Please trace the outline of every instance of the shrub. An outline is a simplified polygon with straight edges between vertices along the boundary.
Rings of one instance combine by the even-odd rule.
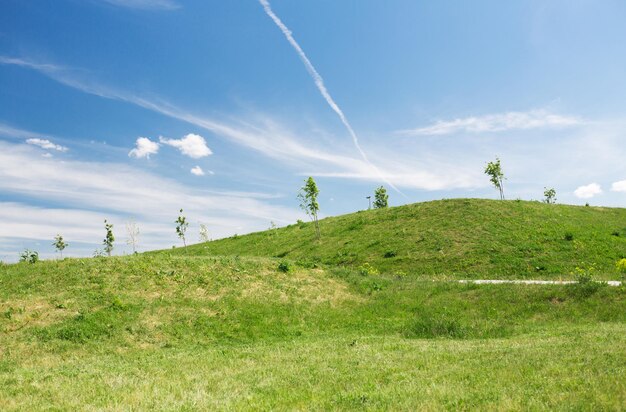
[[[290,263],[285,261],[281,261],[278,265],[278,270],[281,272],[286,273],[291,271],[291,267]]]
[[[623,258],[619,260],[616,265],[617,268],[620,273],[626,274],[626,258]]]
[[[568,241],[572,241],[574,238],[574,237],[573,233],[569,232],[566,232],[564,236],[564,240]]]
[[[26,249],[20,256],[20,262],[26,262],[30,264],[33,264],[39,261],[39,256],[37,251],[32,251],[28,249]]]
[[[389,250],[385,252],[384,257],[387,258],[391,258],[397,256],[397,252],[394,250]]]
[[[576,283],[572,285],[572,289],[573,295],[585,298],[590,296],[597,292],[600,288],[606,285],[606,282],[599,282],[594,280],[593,274],[595,271],[595,267],[593,265],[587,268],[576,267],[574,274],[575,279]]]
[[[377,275],[379,274],[379,271],[368,263],[367,262],[357,268],[360,274],[364,276]]]

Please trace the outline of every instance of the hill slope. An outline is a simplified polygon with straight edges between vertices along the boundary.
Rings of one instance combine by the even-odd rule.
[[[232,255],[278,257],[296,261],[357,267],[367,263],[380,271],[388,273],[403,272],[412,276],[428,278],[454,277],[459,278],[568,278],[579,267],[595,267],[597,277],[607,279],[620,278],[615,265],[620,258],[626,257],[626,209],[543,204],[538,202],[516,201],[497,201],[473,199],[455,199],[414,204],[386,209],[365,211],[320,220],[322,240],[316,241],[311,223],[303,223],[282,228],[224,239],[165,252],[175,254],[200,255]]]
[[[443,282],[425,282],[415,278],[360,273],[343,268],[310,269],[294,265],[287,273],[279,270],[279,259],[223,257],[168,256],[164,254],[0,265],[0,410],[257,410],[330,409],[334,410],[547,409],[621,409],[626,401],[626,380],[614,378],[626,373],[626,295],[623,289],[596,284],[559,286],[471,285]]]

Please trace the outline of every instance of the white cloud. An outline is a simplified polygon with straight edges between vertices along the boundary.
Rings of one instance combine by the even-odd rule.
[[[142,157],[149,158],[151,154],[157,154],[159,150],[159,144],[150,140],[149,138],[143,137],[139,137],[136,141],[136,147],[129,152],[128,155],[129,157],[144,158]]]
[[[172,0],[102,0],[108,3],[117,6],[130,8],[150,10],[172,10],[177,9],[181,7],[179,4]]]
[[[574,192],[575,196],[582,199],[586,199],[591,198],[602,193],[602,189],[601,189],[600,185],[596,184],[597,183],[593,183],[588,185],[578,187]]]
[[[269,220],[286,223],[293,222],[302,217],[297,210],[273,204],[271,195],[241,192],[218,192],[195,189],[125,164],[98,162],[84,162],[71,160],[43,159],[38,152],[29,147],[0,141],[0,193],[11,196],[16,195],[25,200],[19,204],[0,203],[0,240],[14,238],[51,240],[56,233],[68,234],[68,242],[89,242],[97,248],[102,238],[102,219],[107,218],[115,224],[117,237],[123,234],[124,221],[132,216],[142,225],[142,248],[168,247],[177,242],[171,223],[179,209],[183,207],[190,221],[203,221],[209,225],[216,238],[233,234],[264,229]],[[31,201],[36,204],[44,201],[62,205],[63,209],[44,208],[28,205]]]
[[[206,144],[205,139],[201,136],[193,133],[187,135],[181,139],[168,139],[160,136],[160,142],[162,143],[179,149],[181,153],[192,158],[200,158],[208,156],[212,154],[212,152]]]
[[[626,180],[621,180],[623,181],[618,181],[613,183],[611,189],[612,191],[619,192],[626,192]]]
[[[201,176],[205,175],[205,173],[200,166],[196,166],[191,169],[191,173],[197,176]]]
[[[35,138],[30,138],[26,140],[27,145],[28,144],[38,146],[44,149],[49,150],[54,150],[62,152],[66,152],[69,148],[56,144],[52,143],[51,141],[47,139]]]
[[[498,132],[513,130],[524,130],[542,128],[561,128],[575,126],[585,124],[582,120],[576,117],[559,115],[550,112],[546,110],[533,110],[526,112],[511,112],[475,117],[459,118],[448,121],[438,121],[429,126],[413,129],[400,131],[400,133],[410,135],[444,135],[462,132],[473,133]]]

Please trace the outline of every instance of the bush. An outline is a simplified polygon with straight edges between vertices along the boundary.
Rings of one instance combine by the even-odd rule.
[[[576,267],[574,274],[575,279],[576,283],[572,285],[572,295],[585,298],[590,296],[597,292],[600,288],[606,285],[606,282],[599,282],[594,280],[593,274],[595,271],[595,266],[592,265],[586,269],[584,268]]]
[[[290,263],[285,261],[281,261],[278,265],[278,270],[281,272],[286,273],[291,271],[291,267]]]
[[[377,275],[379,274],[379,271],[368,263],[367,262],[357,268],[360,274],[364,276]]]
[[[37,251],[32,251],[28,249],[26,249],[20,256],[20,262],[26,262],[30,264],[33,264],[39,261],[39,256]]]

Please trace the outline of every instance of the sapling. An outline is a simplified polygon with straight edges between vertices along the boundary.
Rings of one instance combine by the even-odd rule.
[[[108,256],[111,256],[111,254],[114,248],[114,243],[115,239],[114,235],[112,231],[113,227],[113,224],[108,223],[106,219],[104,220],[105,226],[106,235],[103,241],[104,249]]]
[[[388,197],[389,197],[386,190],[383,186],[381,186],[375,190],[375,195],[374,208],[378,209],[379,208],[384,208],[388,207]]]
[[[139,241],[139,237],[140,233],[139,228],[136,222],[132,220],[126,223],[126,229],[128,237],[126,243],[132,247],[133,254],[137,253],[136,251]]]
[[[68,245],[60,234],[57,234],[54,239],[54,243],[52,244],[60,255],[60,258],[63,259],[63,251]]]
[[[489,162],[485,168],[484,173],[488,175],[492,184],[493,184],[495,188],[499,190],[501,200],[504,200],[503,181],[505,178],[501,167],[501,163],[500,159],[496,157],[496,162]]]
[[[297,197],[300,201],[300,208],[314,221],[315,225],[317,239],[319,240],[321,237],[318,220],[319,202],[318,204],[317,198],[319,194],[319,190],[313,178],[309,177],[305,182],[304,186],[300,190]]]
[[[206,242],[210,241],[208,228],[207,227],[205,224],[201,223],[200,224],[199,234],[200,242]]]
[[[177,224],[176,229],[177,234],[180,239],[182,239],[184,245],[186,248],[186,239],[185,235],[189,224],[188,223],[185,216],[181,213],[183,213],[183,209],[180,209],[180,214],[176,220],[175,223]]]
[[[552,204],[556,203],[556,190],[553,188],[549,188],[549,189],[544,187],[544,202],[548,204]]]

